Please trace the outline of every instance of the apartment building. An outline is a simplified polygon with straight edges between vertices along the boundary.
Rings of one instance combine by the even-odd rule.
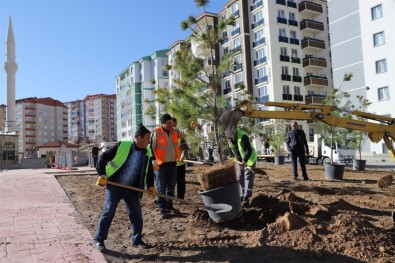
[[[68,109],[68,142],[77,144],[82,142],[86,140],[85,117],[85,105],[84,100],[75,100],[77,101],[65,102],[65,104]]]
[[[85,118],[85,135],[89,141],[96,143],[96,142],[111,141],[116,141],[116,122],[117,118],[115,112],[116,98],[115,94],[108,95],[102,94],[98,94],[96,95],[89,95],[84,98]]]
[[[320,103],[332,86],[331,62],[329,48],[329,32],[327,18],[327,1],[313,0],[315,1],[281,0],[266,1],[258,0],[231,0],[226,3],[223,10],[216,14],[206,13],[197,18],[198,23],[218,23],[232,14],[235,18],[235,24],[221,32],[223,41],[218,50],[202,49],[199,43],[191,45],[192,50],[198,57],[204,58],[212,54],[219,60],[230,51],[236,52],[234,68],[224,76],[221,84],[222,92],[228,103],[232,107],[242,100],[247,99],[245,90],[254,97],[257,102],[274,101],[279,102],[310,103]],[[300,123],[312,141],[316,129],[314,124],[305,122]],[[169,57],[170,63],[183,41],[177,41],[170,48]],[[256,121],[272,128],[275,121],[259,119]],[[274,110],[261,105],[258,109],[265,110]],[[263,147],[256,142],[258,150]]]
[[[117,136],[118,140],[128,140],[132,139],[138,125],[143,124],[150,130],[154,129],[159,123],[159,118],[163,111],[160,106],[156,101],[156,95],[154,91],[156,87],[169,87],[169,82],[168,71],[164,68],[168,63],[168,59],[167,55],[168,49],[159,50],[148,56],[143,57],[130,65],[119,74],[116,79],[116,115],[118,120],[117,125]],[[154,109],[153,115],[144,114],[150,109]]]
[[[395,46],[394,16],[395,4],[394,0],[373,0],[369,1],[359,0],[350,0],[346,1],[338,0],[330,0],[328,4],[329,19],[334,85],[338,88],[342,80],[344,73],[349,72],[353,73],[353,80],[343,84],[342,90],[348,91],[351,95],[351,98],[355,103],[357,94],[369,99],[372,104],[367,108],[367,112],[395,118],[395,102],[394,98],[395,90],[395,68],[390,66],[395,64],[395,57],[393,53]],[[367,142],[364,151],[380,154],[385,154],[389,151],[382,140],[378,143],[373,143]],[[369,86],[369,90],[365,89]]]
[[[36,151],[34,146],[58,140],[66,142],[68,141],[67,110],[66,104],[48,97],[46,98],[40,98],[32,97],[23,99],[16,100],[16,127],[19,132],[18,139],[20,158],[30,156],[35,156]]]

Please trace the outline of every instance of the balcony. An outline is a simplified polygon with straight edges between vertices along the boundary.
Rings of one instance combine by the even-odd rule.
[[[264,24],[264,19],[263,18],[261,19],[260,20],[253,23],[252,25],[252,29],[256,28]]]
[[[291,75],[283,74],[281,74],[281,80],[284,81],[291,81]]]
[[[240,27],[235,29],[231,32],[231,35],[234,36],[238,34],[240,34]]]
[[[229,86],[227,89],[226,87],[223,91],[223,95],[229,94],[232,90]]]
[[[236,63],[233,67],[233,71],[236,72],[234,71],[238,71],[242,69],[242,63]]]
[[[229,37],[223,37],[222,45],[223,44],[227,44],[225,43],[229,42]]]
[[[261,64],[266,63],[267,59],[266,55],[265,57],[260,58],[256,60],[254,60],[254,66],[260,65]]]
[[[292,79],[292,81],[295,82],[300,82],[301,84],[302,80],[302,77],[300,76],[294,76],[293,74]]]
[[[258,98],[257,97],[257,102],[263,103],[269,101],[269,95],[266,95],[262,96]]]
[[[309,50],[309,49],[314,50],[321,49],[325,49],[325,42],[322,40],[311,38],[304,38],[301,43],[302,49]]]
[[[277,18],[277,22],[283,24],[287,24],[287,19],[286,18],[278,17]]]
[[[323,9],[322,5],[312,2],[308,1],[304,1],[300,3],[299,2],[298,9],[300,14],[308,16],[316,16],[323,13]]]
[[[321,104],[322,100],[325,99],[326,96],[324,95],[312,94],[310,94],[305,96],[305,104]]]
[[[292,94],[282,94],[282,100],[285,100],[292,101]]]
[[[290,57],[289,56],[281,55],[280,56],[280,61],[286,62],[290,62]]]
[[[268,76],[265,76],[255,79],[255,85],[258,85],[259,84],[268,82]]]
[[[301,63],[301,59],[297,57],[291,57],[291,63],[301,64],[299,63]]]
[[[294,38],[290,38],[290,44],[299,45],[299,39]]]
[[[239,15],[239,10],[237,10],[233,12],[233,15],[236,17],[240,16]]]
[[[292,100],[297,101],[303,101],[303,95],[293,95],[293,96],[294,99]]]
[[[328,67],[327,66],[327,62],[325,58],[312,57],[308,57],[303,59],[303,67],[324,68]]]
[[[298,27],[298,21],[294,20],[292,20],[288,19],[288,25]]]
[[[234,85],[234,89],[236,90],[243,89],[245,86],[243,81],[239,82]]]
[[[238,53],[236,52],[241,52],[241,46],[242,45],[238,46],[230,50],[230,52],[233,52]]]
[[[227,71],[223,73],[223,78],[225,78],[231,76],[231,72],[229,71]]]
[[[279,42],[281,42],[288,43],[289,41],[288,42],[288,37],[283,36],[279,36]]]
[[[295,2],[291,1],[287,1],[287,5],[288,7],[297,8],[297,4]]]
[[[309,32],[313,33],[322,32],[324,31],[324,24],[321,22],[308,19],[305,19],[301,21],[300,26],[300,30],[303,32]]]
[[[260,1],[259,1],[252,5],[250,9],[252,11],[256,9],[261,6],[262,6],[263,2],[262,0]]]
[[[276,4],[278,4],[286,6],[286,0],[276,0]]]
[[[265,38],[264,37],[260,39],[253,42],[253,46],[254,48],[262,44],[265,44]]]
[[[312,76],[308,76],[304,77],[304,85],[306,86],[310,85],[321,86],[328,86],[328,81],[327,77],[318,76],[310,75]]]

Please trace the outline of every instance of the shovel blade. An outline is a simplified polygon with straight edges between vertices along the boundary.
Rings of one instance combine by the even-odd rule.
[[[223,213],[230,212],[232,210],[232,206],[228,204],[218,203],[216,204],[209,204],[211,205],[207,206],[207,209],[212,211],[216,213]]]

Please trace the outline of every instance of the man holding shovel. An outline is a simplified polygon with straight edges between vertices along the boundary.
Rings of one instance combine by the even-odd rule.
[[[144,189],[144,183],[146,182],[149,193],[152,197],[156,197],[156,190],[154,186],[153,169],[151,160],[152,154],[151,149],[147,148],[150,142],[150,138],[151,132],[141,124],[136,131],[133,141],[122,141],[117,144],[102,154],[98,161],[97,170],[99,177],[96,185],[106,186],[105,197],[106,195],[105,205],[99,221],[94,239],[94,246],[103,253],[106,249],[104,242],[107,238],[109,229],[119,203],[122,198],[124,201],[133,232],[131,238],[131,242],[132,246],[142,248],[150,248],[151,246],[142,240],[143,221],[140,203],[140,193],[112,185],[106,181],[117,183],[123,185],[136,187],[140,189]]]

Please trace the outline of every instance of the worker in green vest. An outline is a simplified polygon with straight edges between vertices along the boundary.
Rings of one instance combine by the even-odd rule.
[[[257,157],[256,151],[252,145],[248,136],[246,132],[238,128],[232,135],[227,137],[229,144],[231,150],[237,162],[236,165],[236,171],[237,179],[240,185],[242,206],[245,207],[249,205],[250,197],[252,196],[254,180],[255,172],[254,174],[253,168],[255,168]]]
[[[145,243],[142,239],[143,221],[140,200],[141,196],[139,192],[130,190],[107,184],[103,180],[109,180],[124,185],[136,187],[143,189],[145,183],[152,197],[156,197],[156,191],[154,184],[153,170],[151,157],[152,153],[149,147],[151,132],[141,124],[136,130],[133,141],[121,141],[106,151],[98,158],[97,171],[99,175],[98,185],[106,185],[105,197],[106,197],[104,208],[98,224],[94,240],[94,246],[103,253],[106,249],[104,242],[107,238],[109,229],[119,203],[123,198],[131,225],[132,232],[131,239],[132,246],[146,249],[152,247],[149,243]]]

